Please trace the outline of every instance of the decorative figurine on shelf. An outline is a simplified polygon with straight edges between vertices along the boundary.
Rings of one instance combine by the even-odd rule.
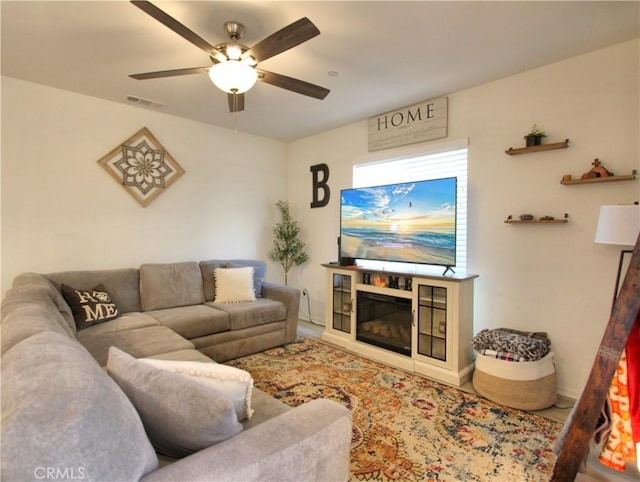
[[[594,167],[589,171],[585,173],[581,176],[581,179],[586,179],[615,176],[613,172],[609,171],[601,165],[600,161],[596,158],[592,163]]]
[[[371,280],[373,285],[377,287],[387,287],[387,280],[384,276],[378,275],[372,275]]]
[[[529,133],[524,137],[526,141],[526,147],[529,147],[542,144],[542,137],[546,137],[546,133],[538,128],[536,124],[534,124],[531,129]]]

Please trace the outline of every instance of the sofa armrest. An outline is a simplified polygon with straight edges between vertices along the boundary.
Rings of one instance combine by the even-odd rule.
[[[262,297],[279,301],[285,304],[287,311],[287,316],[285,332],[285,342],[288,343],[294,342],[296,338],[300,304],[300,290],[298,289],[270,282],[263,281],[262,286]]]
[[[155,471],[142,478],[141,482],[188,480],[193,481],[237,481],[241,482],[258,481],[290,481],[294,482],[313,481],[346,481],[349,477],[351,434],[351,413],[343,406],[327,399],[317,399],[288,411],[216,445],[207,448]]]

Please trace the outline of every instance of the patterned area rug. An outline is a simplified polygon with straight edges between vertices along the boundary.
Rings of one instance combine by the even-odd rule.
[[[351,481],[548,481],[552,473],[555,461],[552,446],[562,427],[560,423],[524,412],[496,405],[480,397],[369,360],[313,340],[303,339],[291,344],[227,362],[252,374],[257,387],[293,407],[317,398],[329,398],[349,408],[352,412],[353,426],[351,457]]]

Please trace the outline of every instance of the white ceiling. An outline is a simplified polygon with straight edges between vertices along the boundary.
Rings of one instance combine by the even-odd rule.
[[[320,101],[259,82],[246,96],[246,111],[230,115],[225,94],[214,87],[206,74],[139,81],[129,78],[127,74],[211,65],[205,53],[126,1],[3,1],[1,5],[2,75],[127,104],[126,96],[133,95],[167,104],[161,108],[142,107],[207,123],[286,141],[294,140],[428,99],[444,95],[640,36],[639,1],[462,2],[410,1],[285,2],[247,1],[155,1],[156,5],[213,45],[226,40],[222,25],[227,20],[238,20],[247,27],[243,42],[249,46],[305,15],[322,31],[319,36],[261,63],[259,67],[332,89],[327,99]]]

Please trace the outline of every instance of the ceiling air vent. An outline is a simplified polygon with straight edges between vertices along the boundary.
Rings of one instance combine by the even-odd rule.
[[[126,100],[130,102],[149,107],[160,108],[166,107],[166,104],[156,101],[139,97],[132,95],[127,95]]]

